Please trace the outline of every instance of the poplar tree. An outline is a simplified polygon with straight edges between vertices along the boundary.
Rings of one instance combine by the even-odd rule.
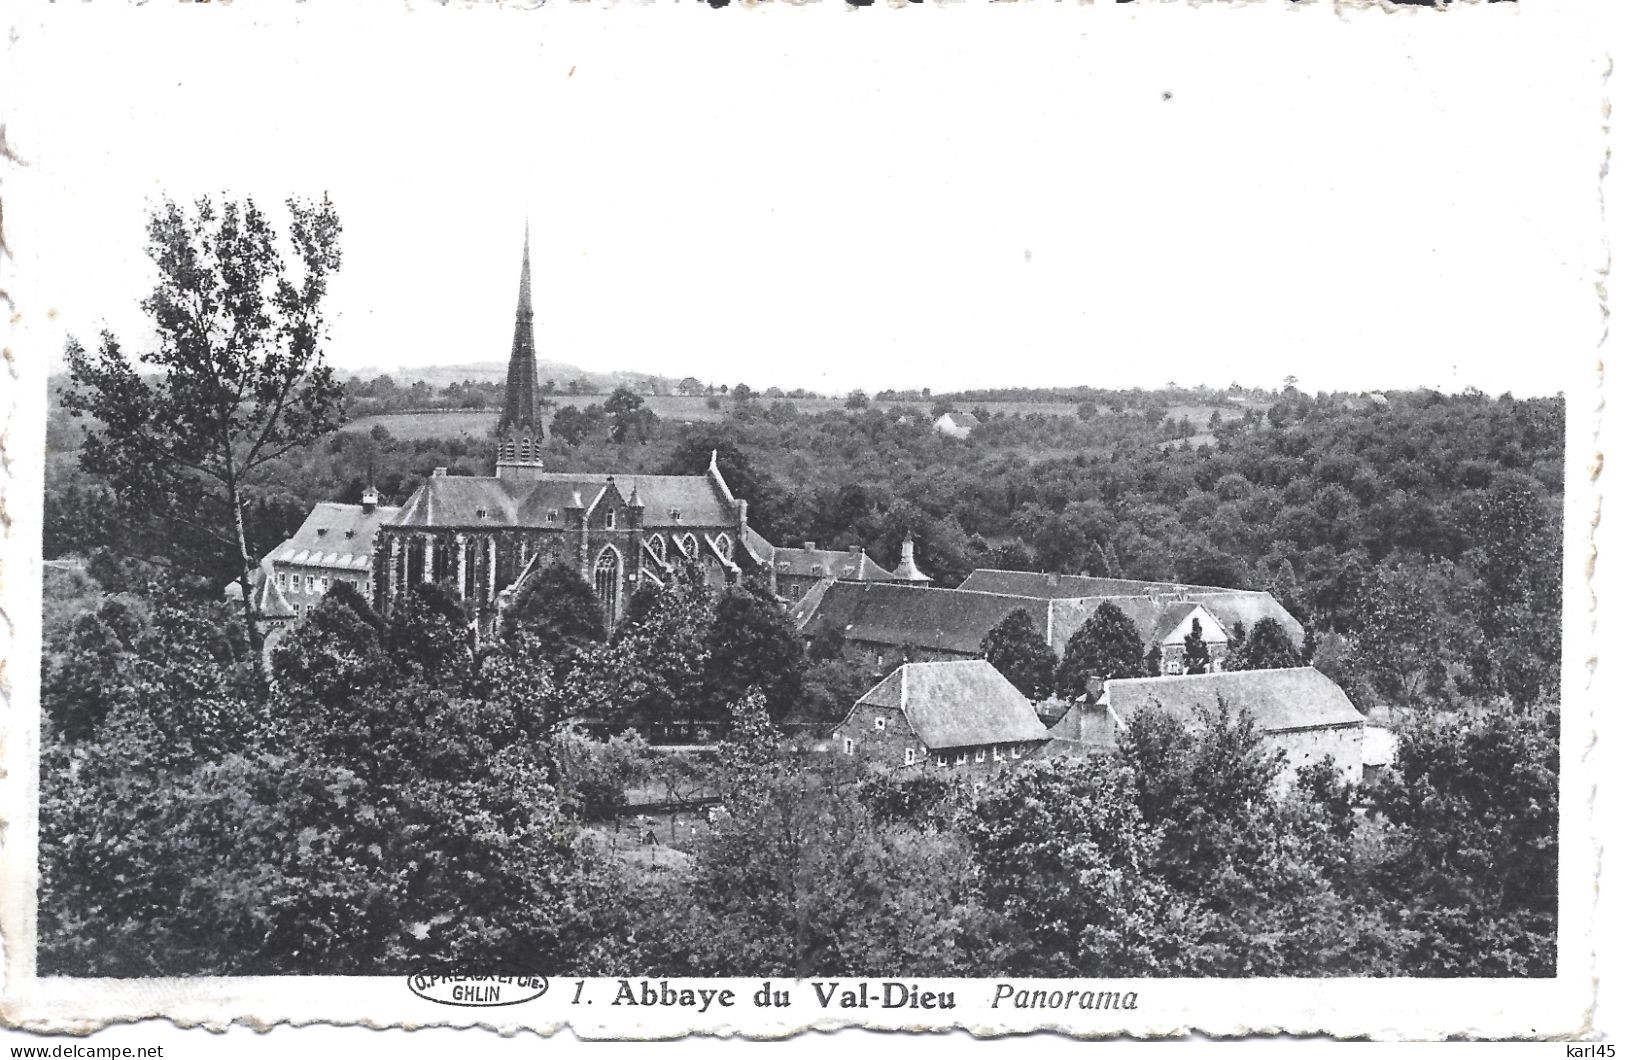
[[[94,353],[72,338],[65,351],[72,381],[61,396],[72,415],[91,419],[79,460],[83,469],[105,476],[122,503],[216,546],[240,583],[245,629],[257,656],[261,642],[251,583],[256,563],[243,513],[269,465],[341,424],[343,391],[320,350],[327,331],[322,309],[331,276],[340,266],[340,222],[330,201],[287,201],[290,220],[284,242],[253,199],[216,204],[205,196],[189,210],[167,200],[148,218],[148,253],[158,270],[157,285],[141,306],[151,320],[156,341],[150,350],[131,357],[112,333],[104,331]]]

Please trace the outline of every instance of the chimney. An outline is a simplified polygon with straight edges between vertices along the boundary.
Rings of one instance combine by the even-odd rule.
[[[856,544],[849,546],[848,553],[854,557],[859,555],[862,551],[862,546],[858,544]]]
[[[816,543],[813,541],[803,541],[803,549],[806,551],[816,551]]]
[[[377,507],[379,503],[379,494],[373,487],[369,486],[363,493],[361,497],[361,503],[364,513],[371,514]]]
[[[431,477],[438,478],[447,476],[448,468],[443,466],[434,468]]]
[[[1086,679],[1085,694],[1084,699],[1086,703],[1092,704],[1098,701],[1103,691],[1104,683],[1100,677],[1091,676]]]

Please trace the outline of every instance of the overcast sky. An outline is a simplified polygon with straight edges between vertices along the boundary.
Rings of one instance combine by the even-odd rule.
[[[170,4],[41,6],[19,20],[8,50],[12,145],[30,164],[7,178],[7,237],[17,258],[26,350],[58,353],[68,332],[89,340],[103,325],[138,343],[146,330],[137,305],[152,283],[143,248],[145,211],[158,196],[332,194],[344,224],[344,268],[332,291],[329,359],[345,369],[503,360],[510,342],[523,222],[531,220],[540,355],[582,366],[816,389],[1046,385],[1276,384],[1290,372],[1311,389],[1416,386],[1552,393],[1593,357],[1601,326],[1594,286],[1602,256],[1596,188],[1601,157],[1601,50],[1537,4],[1397,12],[1290,9],[1268,2],[1242,6],[939,6],[851,11],[832,3],[714,11],[697,4],[375,10]]]

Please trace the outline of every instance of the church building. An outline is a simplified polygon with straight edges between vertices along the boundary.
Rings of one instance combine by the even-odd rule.
[[[594,589],[612,625],[624,612],[630,595],[643,582],[664,586],[681,560],[697,562],[709,583],[723,585],[762,565],[745,543],[750,535],[747,501],[734,495],[717,466],[715,454],[704,474],[673,476],[546,471],[542,449],[544,434],[539,410],[528,234],[527,230],[503,413],[498,425],[494,476],[453,476],[440,469],[403,504],[397,517],[379,528],[372,567],[375,601],[385,607],[413,584],[447,582],[476,611],[481,628],[486,628],[535,570],[557,561],[573,566]]]

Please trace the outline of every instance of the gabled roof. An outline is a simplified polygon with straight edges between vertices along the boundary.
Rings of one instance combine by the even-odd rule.
[[[892,581],[892,575],[860,549],[840,550],[793,548],[780,547],[773,550],[772,561],[779,574],[800,577],[834,577],[844,580],[869,581]]]
[[[936,750],[994,744],[1047,740],[1049,733],[1026,698],[989,662],[978,660],[905,664],[867,692],[857,703],[900,708],[912,730],[929,749]]]
[[[969,429],[980,425],[980,419],[972,413],[966,413],[949,411],[944,413],[937,421],[947,420],[954,427]]]
[[[1183,601],[1163,608],[1157,619],[1152,636],[1155,642],[1160,644],[1177,631],[1193,614],[1203,622],[1203,640],[1207,643],[1223,643],[1229,640],[1229,627],[1219,618],[1206,608],[1205,604],[1195,601]]]
[[[1041,633],[1045,627],[1045,602],[1025,598],[956,590],[913,586],[903,583],[837,581],[827,587],[801,627],[809,637],[831,628],[850,640],[923,649],[931,649],[971,656],[978,654],[983,636],[996,624],[1016,609],[1027,609]]]
[[[1101,701],[1127,725],[1139,711],[1160,708],[1189,724],[1195,721],[1197,706],[1216,707],[1220,696],[1233,709],[1248,708],[1262,732],[1276,732],[1300,729],[1362,725],[1365,720],[1334,681],[1311,666],[1281,669],[1225,672],[1209,674],[1110,680],[1105,682]]]
[[[1200,590],[1178,599],[1165,596],[1097,596],[1074,599],[1056,599],[1049,602],[1051,647],[1063,652],[1068,639],[1104,604],[1109,602],[1125,613],[1134,623],[1144,646],[1161,642],[1194,607],[1204,608],[1219,621],[1219,629],[1209,629],[1204,621],[1204,639],[1210,642],[1233,639],[1234,626],[1239,622],[1249,629],[1261,618],[1270,617],[1277,620],[1295,644],[1301,647],[1304,637],[1302,626],[1269,593],[1238,590]]]
[[[958,587],[962,589],[1050,599],[1072,599],[1085,597],[1143,595],[1162,593],[1229,591],[1220,587],[1176,583],[1036,572],[976,569]]]
[[[254,607],[261,617],[268,619],[292,618],[296,616],[295,610],[287,600],[281,589],[276,584],[276,580],[267,571],[260,575],[254,594]]]
[[[626,504],[635,490],[644,507],[644,525],[649,528],[730,526],[736,521],[733,511],[707,476],[613,475],[547,472],[524,478],[509,477],[436,475],[427,480],[404,506],[396,524],[410,526],[549,526],[545,515],[571,507],[579,494],[580,503],[588,508],[613,485],[612,498],[619,504]]]
[[[272,550],[268,557],[272,561],[343,569],[364,570],[370,567],[374,538],[379,526],[396,518],[402,509],[375,505],[370,512],[361,505],[322,502],[317,504],[294,535]]]
[[[758,532],[754,528],[747,525],[743,537],[742,543],[759,564],[766,565],[772,562],[775,547],[770,543]]]

